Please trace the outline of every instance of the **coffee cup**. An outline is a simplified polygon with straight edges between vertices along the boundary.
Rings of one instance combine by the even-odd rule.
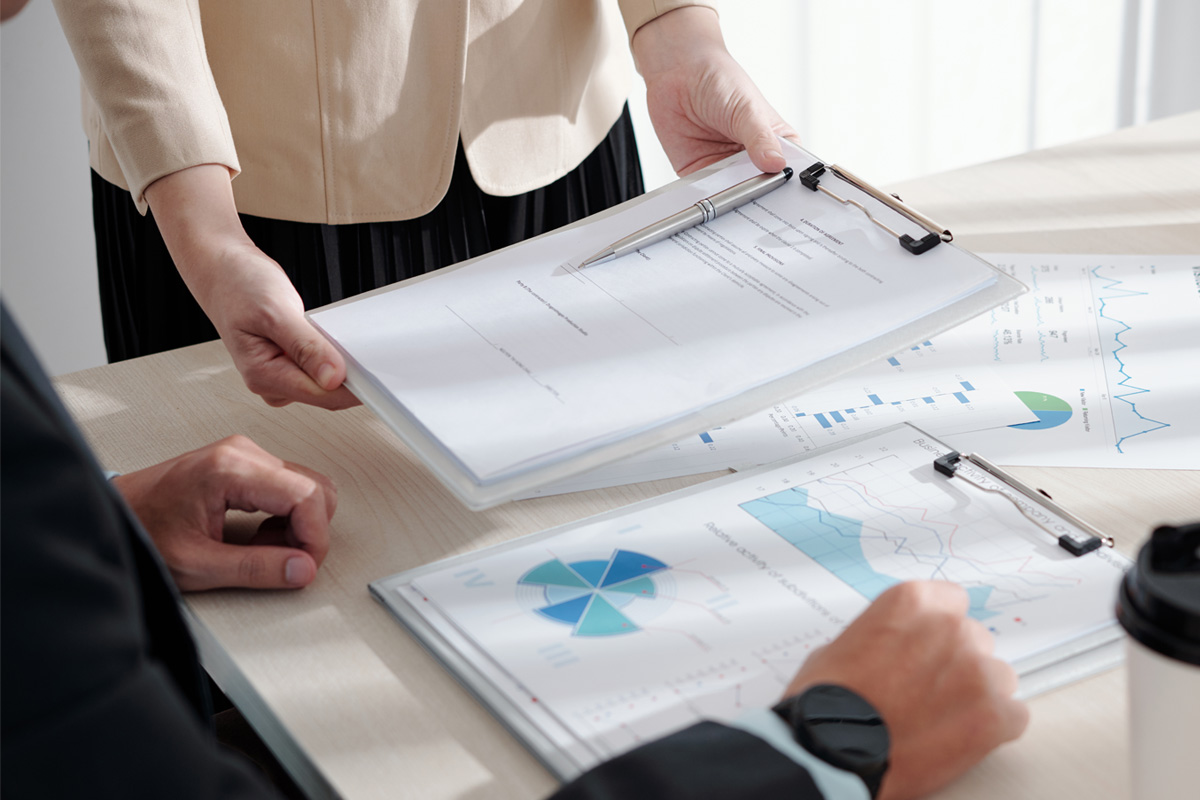
[[[1136,800],[1163,800],[1200,797],[1197,763],[1200,759],[1200,523],[1177,527],[1161,527],[1155,530],[1120,585],[1116,616],[1127,633],[1127,675],[1129,706],[1132,797]]]

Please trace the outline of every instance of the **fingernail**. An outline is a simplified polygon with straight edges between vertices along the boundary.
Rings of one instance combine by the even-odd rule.
[[[310,570],[307,558],[299,557],[291,557],[285,563],[285,580],[287,584],[294,586],[303,586],[310,580]]]
[[[764,152],[764,157],[769,160],[778,159],[782,161],[783,157],[780,151],[774,150],[769,150]]]
[[[333,384],[335,372],[335,367],[331,364],[324,364],[318,369],[317,378],[318,383],[323,389],[330,390],[334,388]]]

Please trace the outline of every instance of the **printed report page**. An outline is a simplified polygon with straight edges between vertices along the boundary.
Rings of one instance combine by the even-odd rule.
[[[313,314],[312,319],[480,483],[498,480],[648,429],[733,396],[879,336],[995,282],[995,272],[970,255],[946,245],[914,257],[861,213],[792,180],[756,201],[630,255],[578,270],[575,265],[619,238],[757,173],[748,159],[603,220],[519,245],[460,269]],[[815,158],[794,147],[788,157],[801,169]]]
[[[1037,521],[1056,531],[1063,522],[1014,493],[996,491],[987,478],[950,478],[934,472],[932,461],[948,449],[914,427],[901,426],[869,438],[652,503],[489,550],[447,566],[432,565],[393,589],[438,629],[454,637],[469,661],[481,665],[519,713],[549,715],[576,740],[575,758],[601,760],[704,717],[723,720],[776,703],[807,654],[831,640],[880,593],[909,578],[951,580],[967,588],[970,614],[993,634],[998,656],[1012,662],[1060,652],[1074,640],[1108,630],[1118,639],[1111,600],[1129,561],[1106,548],[1075,558]]]

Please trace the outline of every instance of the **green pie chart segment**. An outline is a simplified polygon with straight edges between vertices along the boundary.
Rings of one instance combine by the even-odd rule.
[[[1039,392],[1017,391],[1015,395],[1039,418],[1033,422],[1012,425],[1008,427],[1021,430],[1045,430],[1060,426],[1069,420],[1073,414],[1073,409],[1067,402],[1056,396]]]
[[[579,575],[560,560],[555,559],[542,564],[527,573],[522,577],[521,582],[525,583],[584,588],[591,588],[591,585],[584,581]]]
[[[575,630],[575,634],[579,636],[608,636],[633,632],[639,629],[637,625],[608,602],[600,593],[592,596],[590,605],[580,620]]]

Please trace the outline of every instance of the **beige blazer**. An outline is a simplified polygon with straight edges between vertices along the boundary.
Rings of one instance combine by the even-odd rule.
[[[678,6],[710,3],[699,0],[183,0],[55,0],[55,6],[83,77],[83,125],[89,141],[91,166],[104,178],[129,190],[144,214],[144,188],[162,176],[196,164],[219,163],[231,169],[236,202],[241,213],[295,221],[337,223],[408,219],[427,213],[446,194],[460,137],[473,178],[486,193],[511,196],[545,185],[572,170],[599,143],[621,113],[632,73],[627,41],[640,25]]]

